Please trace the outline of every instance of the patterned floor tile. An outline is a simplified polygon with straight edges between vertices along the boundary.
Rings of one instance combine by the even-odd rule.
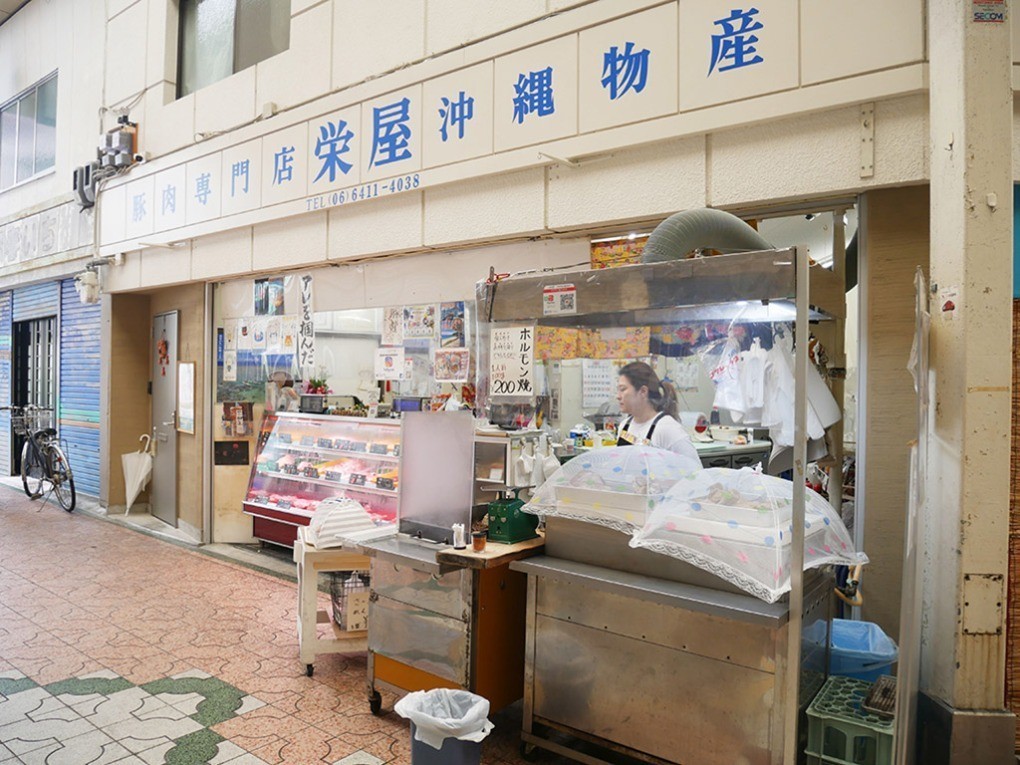
[[[129,755],[127,749],[100,731],[94,730],[79,736],[61,740],[56,748],[49,747],[32,751],[22,755],[21,758],[25,765],[90,765],[109,765],[120,760]]]
[[[384,761],[372,755],[359,751],[333,763],[333,765],[383,765]]]

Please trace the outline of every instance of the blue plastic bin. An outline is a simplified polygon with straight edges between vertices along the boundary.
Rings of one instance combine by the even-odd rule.
[[[832,619],[832,628],[830,666],[830,674],[844,676],[874,682],[883,674],[891,674],[889,669],[898,659],[898,648],[894,641],[886,635],[878,625],[869,622],[838,619]]]

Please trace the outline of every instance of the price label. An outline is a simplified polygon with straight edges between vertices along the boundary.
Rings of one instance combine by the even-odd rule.
[[[282,499],[277,502],[277,508],[286,510],[291,508],[291,500],[287,499]]]
[[[295,476],[300,475],[296,464],[286,464],[282,466],[282,472],[288,475],[293,475]]]
[[[343,483],[343,474],[337,471],[327,470],[325,473],[325,480],[332,481],[339,483]]]
[[[264,494],[259,494],[254,497],[254,502],[261,504],[269,504],[269,499],[268,495]]]
[[[400,448],[401,448],[399,444],[395,444],[393,448],[393,456],[400,456]]]
[[[387,477],[378,477],[376,480],[376,485],[378,489],[392,490],[395,488],[394,479]]]
[[[351,473],[347,482],[351,485],[358,486],[364,486],[366,483],[366,476],[363,474]]]
[[[345,451],[350,450],[350,441],[346,439],[337,439],[335,446],[336,449]]]
[[[282,443],[287,444],[292,444],[292,435],[288,433],[277,433],[277,440]]]
[[[367,444],[364,442],[351,442],[350,447],[350,451],[361,452],[367,452]]]
[[[373,454],[377,454],[384,455],[388,454],[388,446],[385,444],[373,444],[370,448],[370,452]]]
[[[318,469],[313,466],[307,466],[304,470],[304,476],[309,478],[318,479],[319,477],[319,473]]]
[[[329,449],[333,448],[333,442],[330,438],[325,438],[319,437],[317,444],[319,448]]]
[[[312,446],[315,444],[315,440],[313,436],[307,435],[301,437],[300,445],[305,446]]]

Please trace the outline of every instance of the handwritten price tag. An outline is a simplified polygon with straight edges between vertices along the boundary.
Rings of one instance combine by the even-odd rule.
[[[491,332],[490,357],[490,393],[492,397],[531,396],[535,394],[533,365],[534,353],[534,328],[530,326],[494,328]]]

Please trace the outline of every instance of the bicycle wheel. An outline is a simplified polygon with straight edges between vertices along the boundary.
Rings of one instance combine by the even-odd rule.
[[[50,479],[53,485],[53,490],[61,507],[68,512],[73,512],[76,502],[76,495],[72,472],[66,457],[60,448],[54,445],[50,447],[49,454],[51,469]]]
[[[25,493],[31,499],[35,499],[43,494],[43,485],[46,473],[41,457],[37,448],[33,448],[32,442],[27,439],[22,449],[21,468],[21,475]]]

